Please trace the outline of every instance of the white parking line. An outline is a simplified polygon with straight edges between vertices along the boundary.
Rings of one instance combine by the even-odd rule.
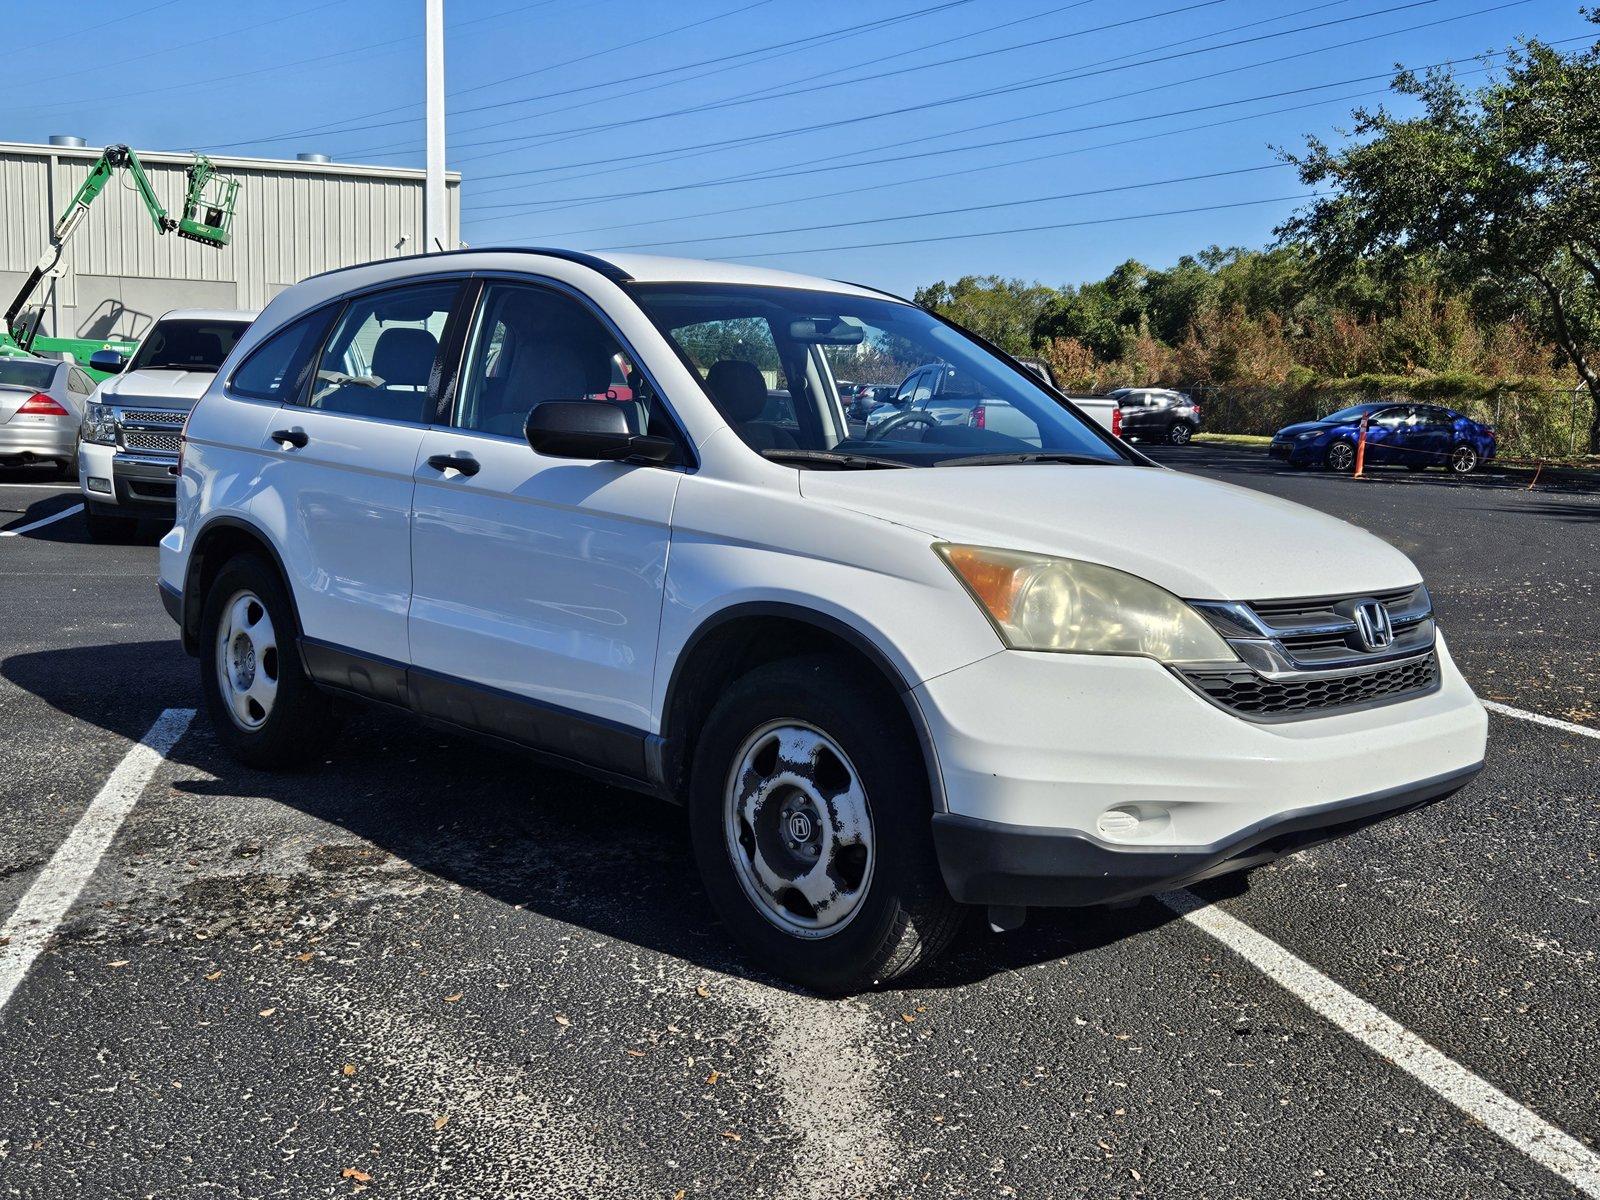
[[[1600,729],[1516,708],[1496,702],[1484,700],[1482,704],[1488,711],[1578,735],[1600,740]]]
[[[1254,929],[1184,889],[1160,897],[1169,908],[1241,956],[1323,1018],[1400,1068],[1512,1146],[1591,1197],[1600,1197],[1600,1156],[1431,1046],[1421,1038]]]
[[[162,761],[188,727],[195,714],[194,709],[165,709],[140,742],[130,749],[23,897],[0,931],[0,1011],[5,1006],[83,888],[132,807]]]
[[[52,523],[83,511],[84,505],[80,502],[50,516],[17,528],[0,530],[0,537],[15,537]]]

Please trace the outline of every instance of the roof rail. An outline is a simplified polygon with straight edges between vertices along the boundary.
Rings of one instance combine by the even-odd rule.
[[[485,246],[418,254],[402,255],[332,269],[307,278],[319,278],[349,270],[386,263],[469,254],[512,253],[535,255],[560,259],[588,267],[616,283],[632,282],[632,276],[612,262],[588,253],[560,248],[517,246]]]

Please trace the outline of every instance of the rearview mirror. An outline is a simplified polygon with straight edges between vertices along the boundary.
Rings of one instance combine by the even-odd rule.
[[[525,435],[530,446],[538,453],[554,457],[608,460],[612,461],[632,459],[655,463],[667,461],[676,447],[670,439],[635,434],[630,431],[624,411],[619,405],[605,400],[547,400],[532,409],[525,424]]]
[[[127,361],[121,353],[117,351],[104,349],[93,352],[90,356],[89,365],[91,369],[109,374],[120,374],[123,370]]]
[[[858,345],[864,341],[865,333],[863,327],[851,324],[843,320],[823,317],[790,321],[788,329],[790,338],[798,343],[839,346]]]

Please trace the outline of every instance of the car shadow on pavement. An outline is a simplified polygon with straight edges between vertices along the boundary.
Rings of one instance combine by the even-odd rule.
[[[695,872],[683,809],[547,765],[529,756],[427,728],[402,714],[354,706],[325,762],[312,770],[273,774],[244,767],[222,753],[203,711],[168,759],[207,777],[180,776],[173,788],[214,810],[233,798],[266,799],[342,829],[416,869],[520,909],[693,963],[702,968],[796,990],[751,971],[717,922]],[[0,675],[66,714],[132,740],[140,739],[163,708],[197,706],[196,665],[172,640],[61,649],[13,656],[0,664]],[[903,986],[927,990],[960,986],[1132,937],[1174,919],[1165,906],[1149,902],[1121,909],[1034,910],[1021,930],[993,936],[976,909],[950,952]],[[326,874],[311,856],[329,849],[312,845],[302,883],[310,891],[326,885]],[[105,687],[107,679],[128,681],[126,690]]]

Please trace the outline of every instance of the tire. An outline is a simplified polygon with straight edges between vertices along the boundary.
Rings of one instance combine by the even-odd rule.
[[[1192,437],[1194,431],[1188,423],[1179,421],[1171,425],[1167,431],[1166,440],[1170,445],[1181,446],[1188,444]]]
[[[1331,472],[1341,474],[1353,472],[1356,453],[1353,445],[1347,441],[1336,441],[1329,446],[1324,457],[1324,468]]]
[[[694,753],[689,786],[689,813],[694,853],[712,905],[735,939],[768,971],[818,992],[837,996],[895,980],[937,955],[955,934],[966,911],[951,899],[940,875],[933,843],[927,771],[910,723],[883,720],[896,698],[848,659],[833,654],[809,654],[759,667],[733,683],[707,718]],[[801,887],[822,901],[813,906]]]
[[[77,466],[75,460],[56,460],[55,465],[56,469],[55,476],[58,481],[72,481],[77,479]]]
[[[1459,443],[1452,449],[1448,463],[1450,472],[1455,475],[1466,475],[1475,472],[1481,463],[1481,458],[1477,450],[1468,443]]]
[[[337,714],[330,699],[316,688],[304,671],[295,642],[297,625],[292,602],[275,569],[255,554],[242,554],[224,563],[205,597],[200,632],[201,688],[217,738],[235,759],[261,769],[290,769],[318,759],[337,731]]]
[[[107,543],[124,541],[132,537],[137,529],[137,519],[124,516],[107,514],[86,506],[84,516],[88,533],[92,541],[99,543]]]

